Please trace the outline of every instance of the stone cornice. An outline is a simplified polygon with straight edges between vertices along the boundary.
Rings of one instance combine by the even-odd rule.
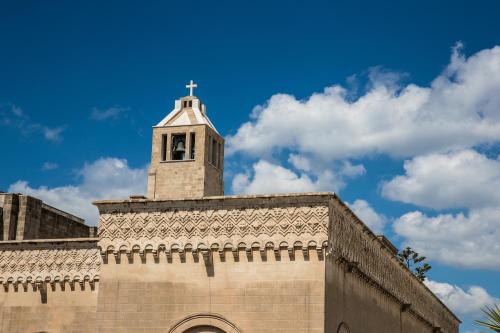
[[[97,246],[97,238],[89,239],[67,239],[12,241],[0,242],[0,282],[7,292],[11,284],[16,291],[20,284],[26,289],[28,284],[35,286],[48,283],[52,285],[59,283],[63,289],[66,282],[73,288],[75,282],[84,285],[87,281],[93,288],[93,283],[99,280],[99,273],[102,261]]]
[[[23,250],[28,249],[32,249],[36,247],[46,247],[51,245],[59,247],[77,248],[86,248],[84,247],[94,248],[97,246],[98,238],[64,238],[62,239],[42,239],[22,240],[18,240],[0,241],[0,250],[11,249],[18,249]]]
[[[305,204],[309,202],[314,203],[322,202],[327,204],[330,199],[335,198],[339,200],[335,193],[331,192],[307,192],[303,193],[290,193],[263,195],[244,195],[222,196],[212,196],[196,199],[190,198],[168,199],[154,199],[144,198],[113,200],[100,200],[92,202],[101,210],[106,210],[113,209],[113,204],[123,205],[126,204],[140,204],[135,206],[142,204],[146,204],[151,207],[158,203],[163,207],[189,207],[194,205],[198,206],[229,205],[242,206],[249,205],[275,203],[287,204],[300,202]]]

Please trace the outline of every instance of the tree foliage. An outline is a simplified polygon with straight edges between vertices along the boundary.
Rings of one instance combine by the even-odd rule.
[[[475,321],[477,324],[490,329],[495,332],[500,332],[500,309],[498,305],[494,305],[496,306],[490,308],[490,307],[486,306],[484,310],[483,308],[482,310],[485,316],[486,321],[482,321],[478,320]]]
[[[406,266],[419,280],[424,281],[426,277],[427,272],[432,268],[428,263],[424,262],[426,258],[425,256],[421,256],[415,251],[411,247],[407,247],[398,253],[397,256],[398,260]]]

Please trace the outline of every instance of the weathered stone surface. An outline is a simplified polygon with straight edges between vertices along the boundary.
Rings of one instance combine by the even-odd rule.
[[[375,235],[339,200],[332,200],[330,206],[330,215],[329,236],[326,267],[327,311],[333,314],[331,322],[327,322],[327,330],[336,328],[341,322],[347,319],[354,331],[369,331],[372,326],[380,327],[378,324],[393,325],[392,329],[386,328],[387,332],[396,332],[400,327],[398,323],[402,321],[408,327],[414,327],[404,331],[413,332],[429,332],[438,327],[444,332],[457,332],[459,322],[452,312],[445,307],[437,297],[404,266],[398,261],[392,248],[388,246]],[[371,318],[362,322],[355,319],[360,313],[351,313],[347,311],[337,312],[335,308],[348,309],[355,309],[360,312],[366,312],[365,318]],[[337,297],[346,294],[350,297]]]
[[[197,200],[183,200],[153,201],[149,200],[131,201],[102,201],[96,202],[100,212],[99,244],[106,253],[120,251],[131,252],[134,248],[142,252],[148,249],[152,251],[195,250],[202,249],[235,250],[239,248],[247,249],[256,248],[262,250],[266,248],[278,249],[280,247],[291,248],[296,247],[305,248],[312,247],[320,249],[327,240],[328,210],[327,201],[329,195],[313,194],[303,194],[291,196],[216,197]]]
[[[99,279],[99,273],[101,265],[101,257],[97,245],[97,239],[84,240],[80,239],[69,240],[42,240],[0,242],[0,281],[7,289],[16,288],[23,284],[29,284],[52,283],[92,283]]]
[[[99,285],[99,274],[102,261],[97,245],[97,239],[81,240],[69,240],[0,242],[0,284],[4,285],[0,290],[0,332],[95,332],[97,300]]]
[[[3,212],[0,216],[0,228],[3,232],[0,233],[0,240],[54,239],[59,238],[86,238],[91,237],[92,228],[84,224],[84,220],[80,218],[51,206],[44,203],[39,199],[26,195],[11,193],[0,193],[0,208]]]

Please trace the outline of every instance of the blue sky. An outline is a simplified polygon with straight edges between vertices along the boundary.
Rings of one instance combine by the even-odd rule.
[[[226,139],[226,194],[286,191],[335,191],[373,228],[388,235],[397,246],[410,245],[427,255],[434,267],[430,274],[433,289],[463,318],[462,332],[475,330],[470,320],[479,316],[477,309],[500,298],[500,270],[498,237],[500,232],[500,149],[500,49],[499,3],[495,1],[394,1],[222,2],[119,2],[51,3],[20,1],[0,4],[0,147],[6,163],[0,163],[0,189],[24,191],[87,218],[92,224],[95,213],[87,202],[97,198],[123,197],[144,191],[147,166],[150,156],[151,127],[171,111],[175,99],[186,94],[184,86],[191,78],[199,84],[196,94],[207,104],[209,117]]]

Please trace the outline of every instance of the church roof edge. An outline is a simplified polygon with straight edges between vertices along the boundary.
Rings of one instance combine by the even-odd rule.
[[[315,197],[323,197],[334,198],[338,200],[342,200],[333,192],[304,192],[302,193],[290,193],[268,194],[235,195],[225,196],[210,196],[198,198],[190,198],[168,199],[153,199],[149,198],[141,199],[119,199],[103,200],[99,200],[92,202],[95,205],[100,205],[121,203],[136,202],[173,202],[196,201],[226,200],[256,199],[274,199],[272,198],[281,199],[289,199],[301,197],[306,197],[310,198]]]

